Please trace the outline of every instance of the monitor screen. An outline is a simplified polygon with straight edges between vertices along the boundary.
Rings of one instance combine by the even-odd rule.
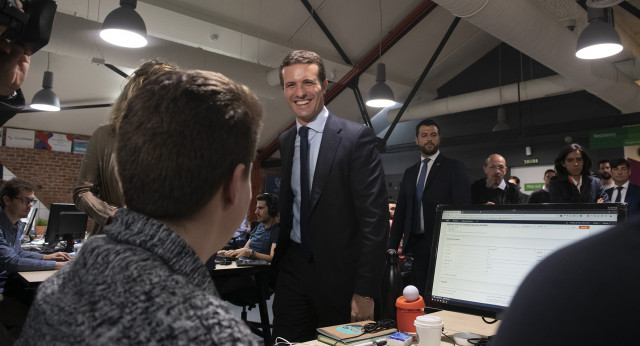
[[[520,284],[534,266],[554,251],[584,238],[611,228],[626,218],[626,205],[619,203],[602,204],[555,204],[438,206],[432,246],[426,294],[427,307],[496,318],[507,308]]]
[[[29,237],[30,232],[33,227],[35,218],[37,214],[38,208],[34,207],[31,207],[30,211],[27,217],[20,220],[26,223],[23,230],[22,237]]]
[[[88,217],[85,213],[77,210],[74,204],[68,203],[52,203],[50,210],[47,229],[45,237],[45,241],[51,245],[55,246],[61,239],[67,242],[65,251],[69,252],[73,252],[73,240],[76,239],[84,238]]]

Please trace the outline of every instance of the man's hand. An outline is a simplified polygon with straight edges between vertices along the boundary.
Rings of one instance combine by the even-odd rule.
[[[55,270],[56,268],[56,270],[60,269],[69,263],[71,263],[67,261],[65,262],[56,262]]]
[[[351,322],[355,322],[367,320],[373,320],[374,316],[374,300],[371,298],[361,296],[357,294],[354,294],[351,301]]]
[[[249,257],[251,253],[251,250],[248,248],[239,248],[241,249],[227,251],[227,255],[225,256],[232,257],[237,257],[235,258],[242,257]]]
[[[27,75],[30,64],[30,57],[22,46],[9,42],[5,39],[0,38],[0,96],[8,96],[21,87]]]
[[[58,252],[50,254],[46,255],[43,255],[42,260],[44,260],[69,261],[71,258],[68,253],[62,252]]]

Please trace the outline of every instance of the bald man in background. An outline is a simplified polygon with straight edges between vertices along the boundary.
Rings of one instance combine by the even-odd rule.
[[[483,168],[486,177],[475,181],[471,186],[471,200],[473,204],[519,204],[519,190],[517,186],[504,180],[505,175],[508,169],[505,158],[498,154],[491,154],[485,161]]]

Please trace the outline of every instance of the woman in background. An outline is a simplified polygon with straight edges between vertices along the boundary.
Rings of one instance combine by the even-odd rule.
[[[592,162],[586,150],[580,145],[575,143],[564,146],[555,160],[555,168],[557,175],[551,179],[549,188],[550,192],[551,203],[599,203],[608,202],[609,198],[605,192],[599,179],[590,175],[590,169]]]
[[[174,66],[154,59],[142,64],[132,75],[127,78],[127,82],[119,96],[114,103],[110,114],[109,123],[98,128],[93,134],[81,163],[78,180],[73,191],[74,202],[78,210],[85,212],[94,220],[94,225],[90,235],[102,234],[104,226],[110,223],[117,209],[126,206],[118,177],[115,154],[116,146],[116,138],[120,122],[126,108],[127,99],[143,84],[145,79],[161,72],[178,69]]]

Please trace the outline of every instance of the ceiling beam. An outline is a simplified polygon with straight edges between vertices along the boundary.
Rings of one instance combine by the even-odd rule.
[[[460,21],[460,17],[455,17],[453,21],[445,34],[439,44],[411,91],[389,128],[386,132],[384,137],[379,144],[379,148],[381,152],[384,152],[386,144],[397,124],[411,102],[416,93],[434,64],[440,53],[448,41],[450,37]]]

